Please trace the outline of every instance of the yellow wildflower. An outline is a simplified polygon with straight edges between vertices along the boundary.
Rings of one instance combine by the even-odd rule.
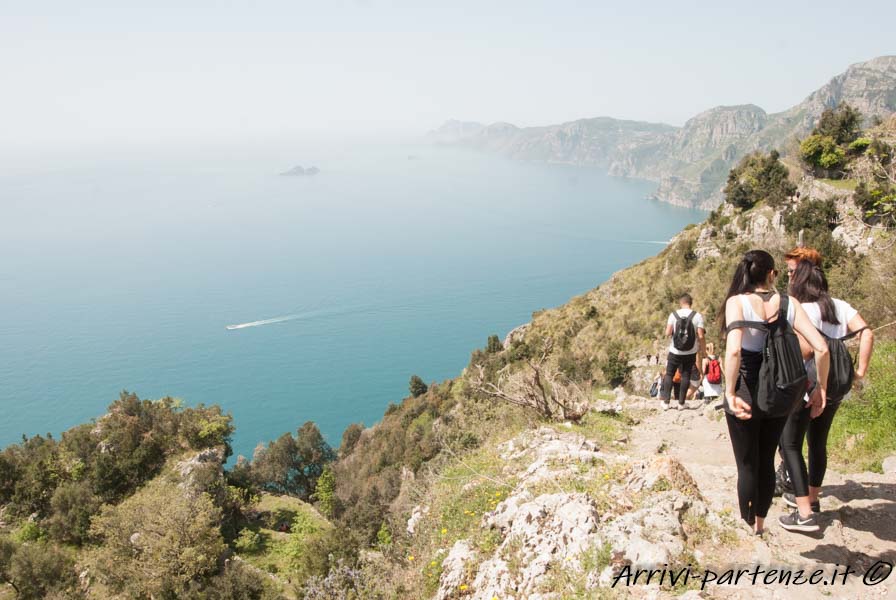
[[[413,555],[409,555],[407,558],[407,560],[412,561],[414,560],[414,556]]]
[[[465,591],[466,590],[468,586],[465,584],[461,584],[459,587],[459,588],[461,591]]]
[[[447,534],[447,528],[442,528],[441,530],[441,534],[443,535]]]

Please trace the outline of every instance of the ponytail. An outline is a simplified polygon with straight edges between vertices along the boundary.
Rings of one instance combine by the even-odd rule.
[[[769,274],[775,268],[773,256],[762,250],[751,250],[745,254],[736,267],[725,301],[721,305],[719,314],[717,319],[722,332],[726,331],[726,310],[727,300],[734,296],[751,292],[758,286],[766,282]]]

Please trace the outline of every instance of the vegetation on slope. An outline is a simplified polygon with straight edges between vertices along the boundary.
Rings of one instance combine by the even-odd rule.
[[[532,322],[505,347],[495,335],[472,354],[469,367],[458,379],[429,385],[413,376],[407,399],[389,406],[381,422],[371,428],[349,425],[337,450],[330,447],[313,422],[258,448],[253,458],[223,469],[234,424],[216,407],[185,408],[171,398],[148,402],[126,392],[100,420],[65,431],[60,440],[39,435],[0,451],[0,581],[19,598],[245,598],[416,597],[434,592],[445,547],[463,537],[485,554],[497,540],[473,525],[502,496],[515,477],[496,453],[498,444],[547,419],[568,420],[570,429],[615,444],[631,422],[571,409],[599,400],[602,386],[631,385],[632,359],[654,352],[667,315],[681,291],[693,293],[696,308],[706,314],[709,340],[720,338],[714,321],[736,259],[751,247],[765,247],[779,259],[800,239],[822,250],[834,293],[854,304],[874,327],[896,320],[896,253],[892,252],[893,141],[896,121],[856,132],[848,106],[831,112],[813,135],[829,136],[845,153],[836,173],[827,168],[823,174],[856,183],[839,190],[810,179],[797,186],[804,194],[796,203],[792,159],[773,152],[748,155],[729,173],[727,199],[703,224],[686,228],[661,253],[617,274],[602,285],[560,307],[535,313]],[[842,408],[831,435],[832,458],[852,468],[880,468],[880,460],[894,450],[894,345],[885,329],[866,382]],[[424,497],[431,511],[420,519],[423,534],[412,537],[406,533],[407,518]],[[834,232],[849,225],[875,244],[861,247]],[[601,498],[600,482],[569,481],[572,488]],[[576,582],[557,582],[556,589],[575,590]]]

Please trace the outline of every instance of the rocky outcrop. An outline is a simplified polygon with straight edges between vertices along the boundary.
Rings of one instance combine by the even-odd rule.
[[[207,448],[176,463],[174,469],[180,480],[179,486],[185,490],[203,492],[211,480],[223,477],[224,448]]]
[[[511,330],[505,337],[503,344],[504,349],[508,349],[516,342],[521,342],[524,340],[526,331],[530,328],[530,323],[526,323]]]
[[[730,168],[743,156],[754,150],[779,148],[792,139],[809,133],[823,110],[847,101],[867,115],[884,117],[896,112],[896,56],[885,56],[854,65],[811,94],[802,102],[783,112],[770,115],[756,105],[721,106],[699,113],[680,128],[658,123],[619,120],[606,117],[579,120],[552,126],[521,128],[504,122],[482,127],[479,123],[449,122],[427,136],[433,141],[458,144],[496,152],[516,159],[555,162],[603,168],[612,175],[642,178],[659,182],[656,199],[678,205],[712,209],[722,201],[721,191]]]
[[[457,540],[443,560],[436,600],[445,600],[459,596],[473,600],[490,600],[494,598],[545,599],[559,596],[545,590],[545,583],[556,571],[586,581],[587,590],[607,586],[615,571],[627,564],[633,568],[652,568],[680,560],[688,548],[687,520],[701,519],[707,531],[722,527],[722,518],[709,511],[694,480],[679,462],[666,456],[634,461],[623,455],[601,454],[594,443],[580,434],[545,426],[524,432],[497,447],[503,463],[529,465],[516,475],[517,483],[512,491],[483,516],[479,527],[496,533],[501,538],[493,552],[478,550],[467,540]],[[568,489],[577,485],[587,485],[592,491]]]

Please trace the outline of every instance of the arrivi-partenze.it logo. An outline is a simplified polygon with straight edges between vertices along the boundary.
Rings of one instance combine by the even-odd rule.
[[[890,561],[878,560],[862,573],[850,565],[837,565],[827,568],[808,569],[804,568],[776,567],[757,565],[749,567],[718,570],[704,567],[696,568],[691,564],[677,569],[666,566],[660,569],[635,569],[627,565],[613,576],[611,587],[648,585],[689,586],[699,585],[702,591],[708,586],[779,585],[844,586],[852,579],[858,577],[864,585],[873,586],[885,581],[892,573],[894,566]]]

